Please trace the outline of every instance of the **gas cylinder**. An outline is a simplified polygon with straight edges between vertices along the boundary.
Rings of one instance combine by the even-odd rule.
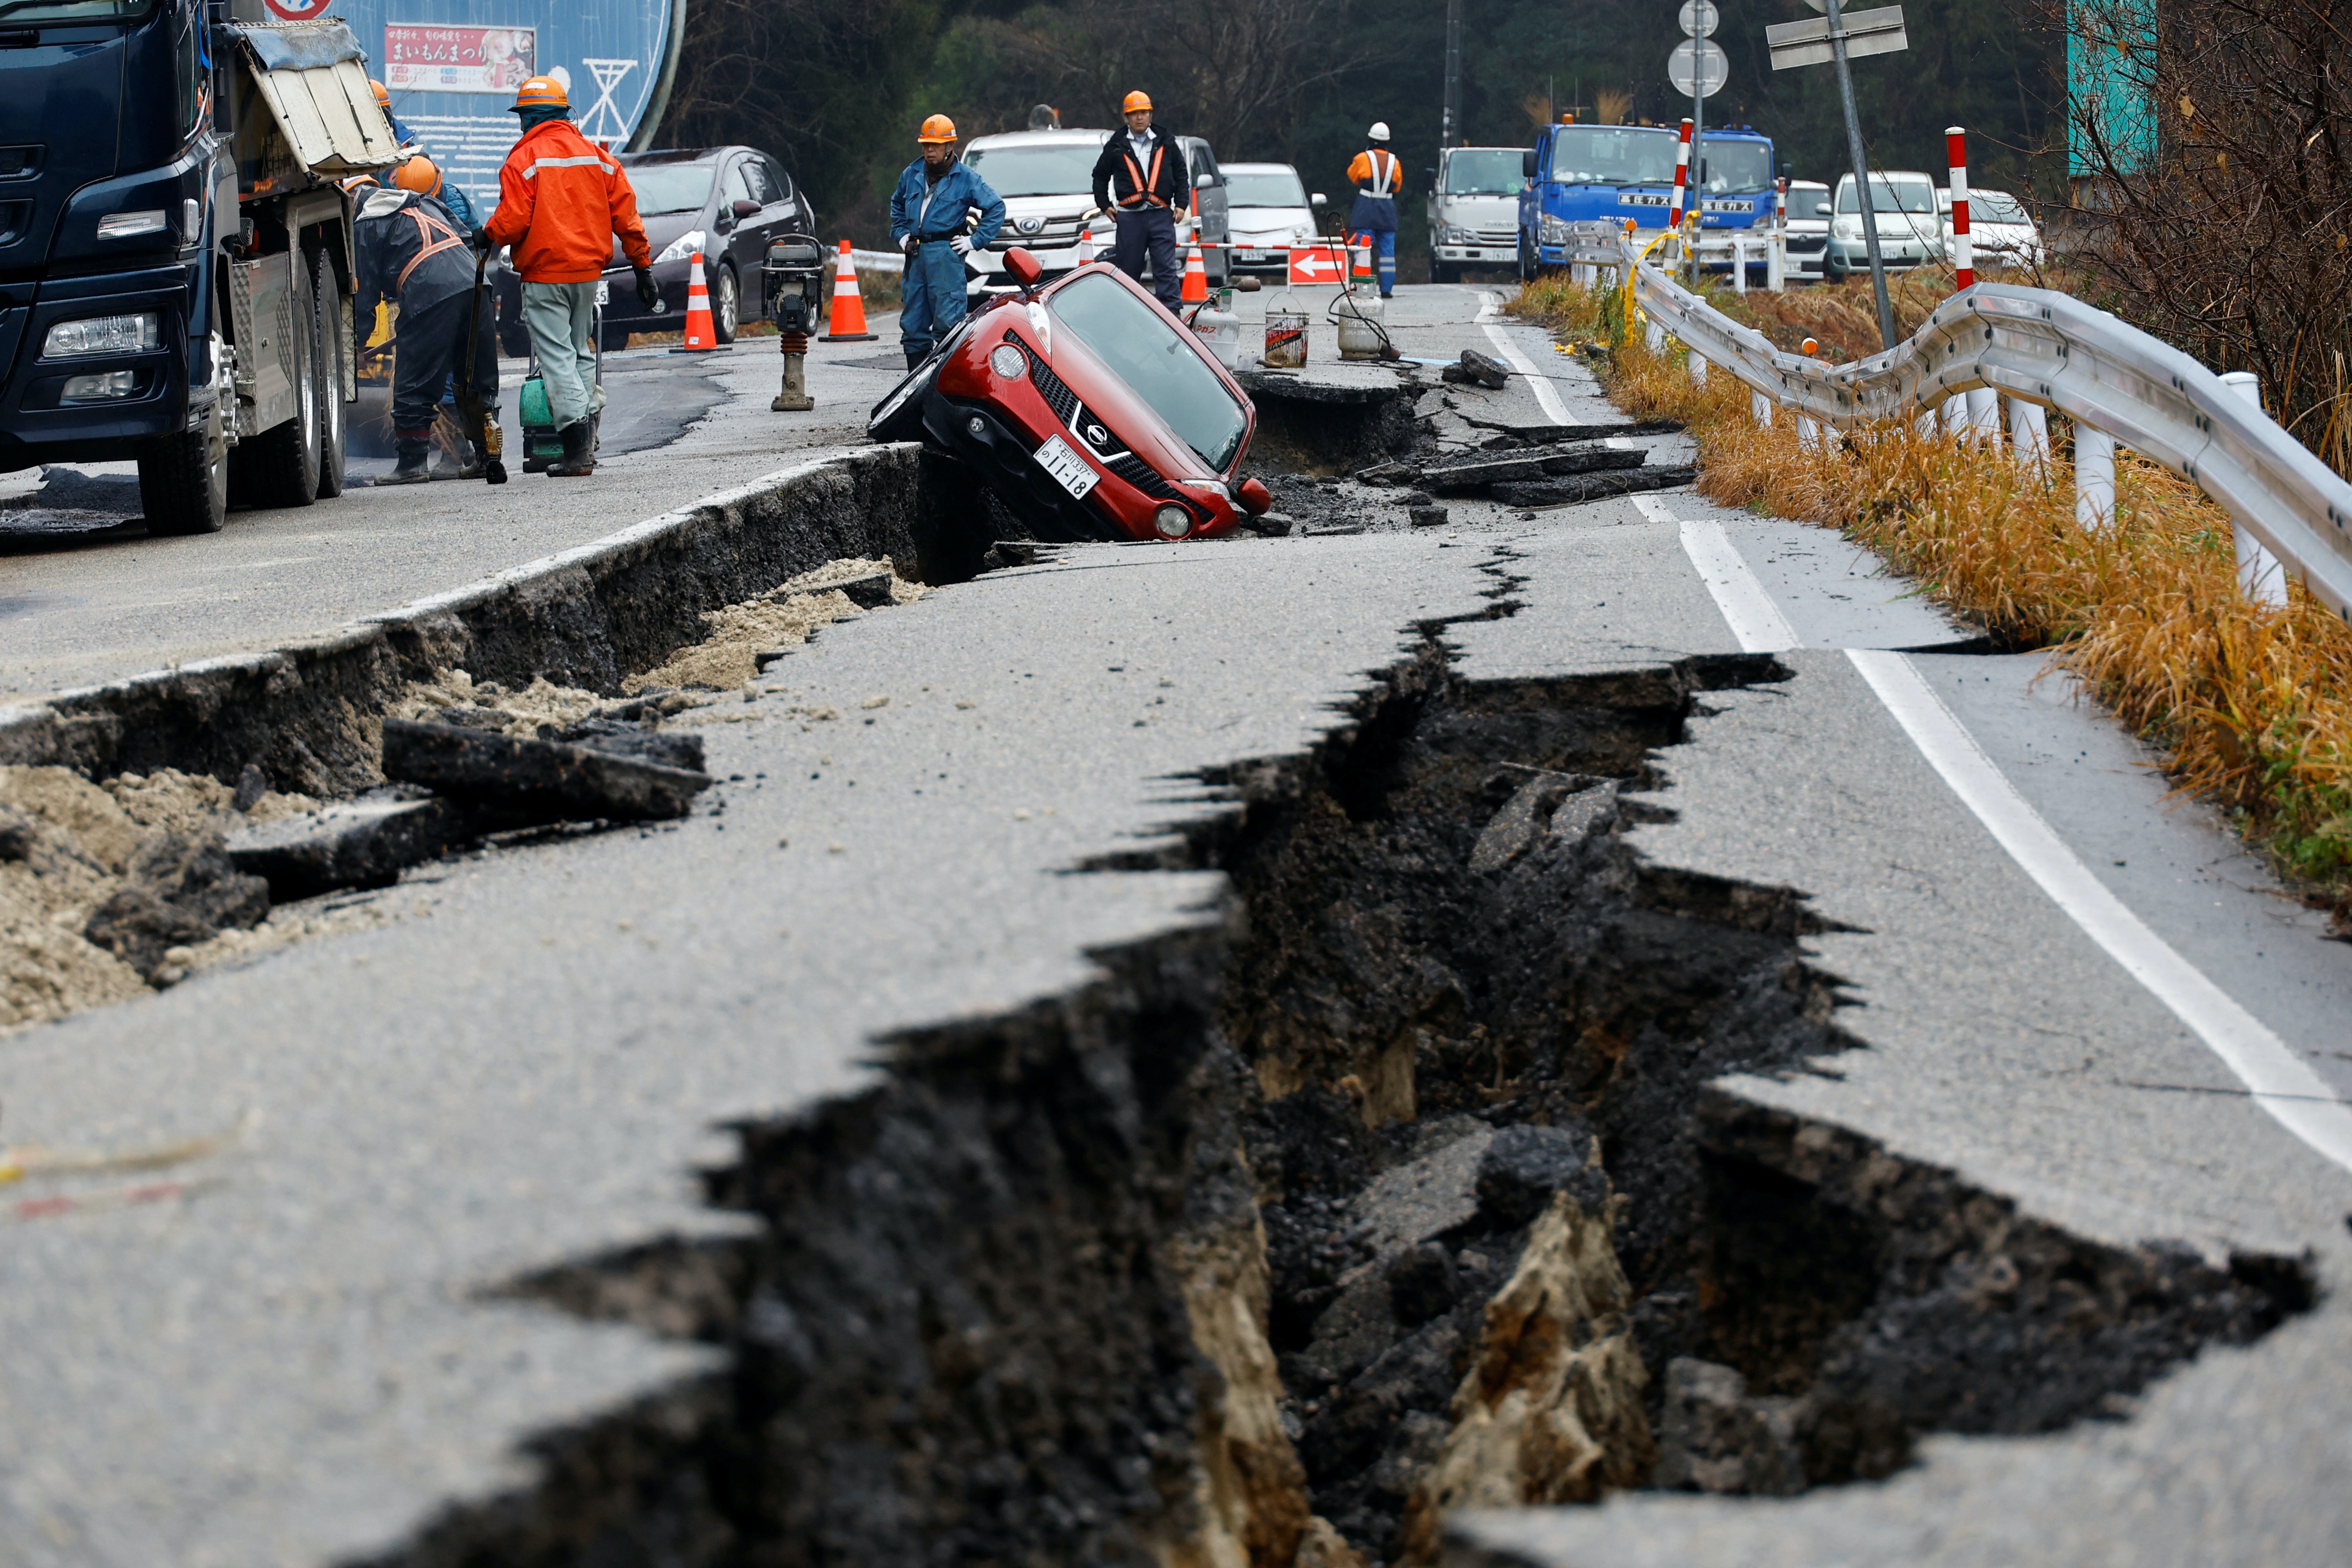
[[[1338,348],[1342,360],[1377,359],[1388,340],[1383,329],[1384,302],[1370,289],[1360,293],[1351,289],[1336,296],[1328,313],[1336,321]]]
[[[1229,370],[1240,369],[1241,342],[1241,325],[1239,317],[1232,309],[1232,289],[1218,291],[1192,318],[1192,328],[1216,359]]]

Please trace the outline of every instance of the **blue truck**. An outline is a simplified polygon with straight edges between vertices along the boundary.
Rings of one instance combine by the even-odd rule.
[[[394,162],[392,131],[372,98],[361,49],[341,21],[286,19],[324,11],[325,0],[13,0],[0,10],[0,470],[58,461],[135,460],[150,532],[198,533],[221,528],[232,490],[257,505],[299,506],[341,492],[346,404],[356,395],[352,361],[352,247],[349,205],[337,179]]]
[[[1599,221],[1619,226],[1629,217],[1643,228],[1664,228],[1672,205],[1679,132],[1663,127],[1562,123],[1544,126],[1522,159],[1526,184],[1518,198],[1517,265],[1522,280],[1565,262],[1571,225]],[[1769,226],[1776,166],[1771,141],[1752,130],[1739,128],[1705,132],[1695,179],[1704,229],[1717,230]]]

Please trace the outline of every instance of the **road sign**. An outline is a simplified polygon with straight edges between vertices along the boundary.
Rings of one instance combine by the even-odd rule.
[[[1671,51],[1668,63],[1669,79],[1678,94],[1685,96],[1712,96],[1719,91],[1728,79],[1728,59],[1722,48],[1708,39],[1686,38]]]
[[[1719,26],[1719,11],[1713,0],[1684,0],[1679,15],[1680,27],[1687,37],[1710,37]]]
[[[1348,270],[1343,252],[1331,245],[1307,247],[1294,247],[1289,251],[1289,282],[1296,284],[1337,284],[1345,282]]]
[[[1834,56],[1830,22],[1824,17],[1768,26],[1766,30],[1772,68],[1777,70],[1832,62]],[[1842,19],[1847,58],[1899,51],[1908,48],[1902,7],[1898,5],[1872,10],[1844,13]]]

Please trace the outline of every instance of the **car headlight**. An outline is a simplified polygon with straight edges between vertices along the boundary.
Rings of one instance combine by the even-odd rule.
[[[1154,528],[1163,538],[1173,539],[1181,538],[1188,532],[1192,523],[1191,514],[1184,509],[1171,503],[1158,508],[1153,516]]]
[[[1567,221],[1548,213],[1540,216],[1539,230],[1541,244],[1559,246],[1570,243],[1570,230]]]
[[[704,248],[706,237],[704,229],[697,228],[681,235],[655,258],[656,264],[688,259],[696,252]]]
[[[1858,216],[1839,216],[1832,223],[1832,231],[1840,239],[1853,239],[1861,237],[1861,224]]]
[[[1018,380],[1025,376],[1027,370],[1026,357],[1019,348],[1010,343],[1002,343],[991,353],[989,362],[992,369],[998,377],[1007,380]]]
[[[41,357],[52,359],[140,352],[159,347],[161,320],[154,312],[80,319],[55,323],[47,332]]]

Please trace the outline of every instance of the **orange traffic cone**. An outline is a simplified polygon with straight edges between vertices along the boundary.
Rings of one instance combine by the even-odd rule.
[[[1180,301],[1188,303],[1205,302],[1208,297],[1206,276],[1200,247],[1196,245],[1188,248],[1180,293]]]
[[[687,315],[682,346],[671,350],[672,353],[714,352],[721,348],[716,338],[715,323],[709,303],[702,252],[693,252],[690,267]]]
[[[1351,237],[1350,247],[1352,257],[1351,282],[1369,282],[1374,279],[1372,237],[1368,232]]]
[[[1077,252],[1077,266],[1082,267],[1092,264],[1096,259],[1096,255],[1091,227],[1083,224],[1079,231]]]
[[[869,331],[853,260],[851,242],[845,238],[839,242],[835,279],[829,323],[832,330],[817,341],[828,342],[840,342],[875,341],[877,335]]]

